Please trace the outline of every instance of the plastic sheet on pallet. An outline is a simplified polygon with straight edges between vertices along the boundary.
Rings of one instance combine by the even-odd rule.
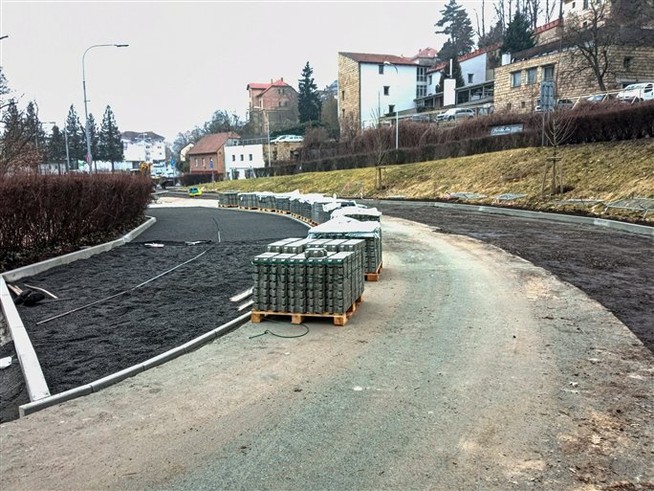
[[[364,257],[364,268],[366,273],[376,273],[379,269],[382,263],[382,231],[380,223],[375,221],[361,221],[346,217],[338,217],[311,228],[308,233],[308,238],[321,239],[364,239],[366,243]]]
[[[341,217],[346,217],[353,218],[360,221],[375,221],[379,222],[381,219],[382,213],[375,208],[371,208],[358,205],[354,206],[349,206],[336,208],[331,213],[331,218],[333,219]]]

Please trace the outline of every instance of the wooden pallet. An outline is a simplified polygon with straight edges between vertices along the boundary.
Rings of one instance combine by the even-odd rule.
[[[251,210],[260,210],[259,208],[255,207],[247,207],[239,205],[238,208],[242,209]]]
[[[237,208],[240,206],[238,205],[229,205],[219,204],[218,207],[223,208]]]
[[[308,317],[319,318],[332,318],[334,326],[344,326],[357,309],[362,301],[362,297],[359,297],[351,307],[344,314],[326,313],[293,313],[269,311],[261,311],[253,310],[251,316],[251,323],[261,323],[266,317],[273,316],[288,317],[290,316],[292,324],[302,324]]]
[[[380,276],[382,269],[383,263],[381,263],[375,273],[364,273],[364,277],[365,281],[371,281],[371,282],[375,281],[379,281]]]

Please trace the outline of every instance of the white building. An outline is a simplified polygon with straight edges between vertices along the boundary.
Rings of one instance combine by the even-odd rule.
[[[139,132],[127,131],[121,133],[121,140],[123,144],[124,160],[121,164],[121,168],[125,170],[138,170],[141,162],[153,164],[151,169],[159,168],[157,169],[165,168],[166,164],[166,151],[165,138],[152,132]]]
[[[425,96],[427,92],[427,68],[433,64],[436,53],[434,49],[428,48],[409,58],[395,55],[339,52],[338,69],[338,87],[339,119],[342,128],[349,120],[355,121],[361,128],[376,126],[381,118],[397,113],[415,113],[416,98]]]
[[[254,177],[254,169],[265,167],[264,153],[262,144],[235,144],[235,145],[225,145],[225,174],[227,178],[231,180],[238,179],[244,179]]]

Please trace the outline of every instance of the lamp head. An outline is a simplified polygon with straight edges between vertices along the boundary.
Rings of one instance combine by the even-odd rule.
[[[114,46],[120,48],[127,47],[130,45],[128,44],[114,44]]]

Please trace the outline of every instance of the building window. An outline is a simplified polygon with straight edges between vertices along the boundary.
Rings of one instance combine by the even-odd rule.
[[[342,94],[342,100],[346,99],[345,98],[345,92],[343,89]]]
[[[545,81],[550,81],[554,80],[554,65],[548,65],[542,67],[542,80]]]
[[[417,81],[420,82],[425,82],[427,79],[426,73],[427,67],[422,66],[418,66],[420,67],[417,67]]]
[[[383,95],[388,96],[390,91],[390,87],[388,86],[384,86],[383,89]]]
[[[632,67],[632,62],[633,58],[631,57],[625,57],[623,61],[623,65],[625,70],[628,71],[630,71]]]
[[[468,76],[468,84],[472,84],[473,83],[474,75],[475,74],[469,73]]]
[[[390,114],[394,114],[395,112],[395,105],[389,105],[389,108],[388,113]]]
[[[378,73],[380,74],[384,74],[384,65],[382,64],[381,63],[378,67]]]
[[[532,84],[536,84],[537,80],[537,68],[533,67],[535,68],[531,68],[527,69],[527,84],[531,85]]]
[[[236,158],[236,156],[234,155],[232,155],[232,162],[235,162]]]
[[[205,159],[203,156],[202,161],[202,168],[205,168]]]
[[[427,93],[427,87],[424,85],[418,85],[416,89],[416,98],[425,97]]]
[[[430,75],[428,77],[428,84],[431,85],[432,85],[433,81],[433,77],[434,76]]]
[[[249,154],[249,161],[252,161],[253,159],[253,155],[251,154]]]
[[[588,9],[589,7],[589,1],[587,0],[583,0],[583,9]]]
[[[244,156],[242,153],[240,156],[240,161],[244,161]]]
[[[199,163],[198,158],[195,158],[195,167],[197,168],[199,167]]]
[[[576,5],[575,1],[574,3],[573,1],[571,8],[573,10],[575,9]]]
[[[526,106],[526,105],[525,101],[522,101],[521,104],[521,108],[523,108],[523,110]]]
[[[512,109],[512,105],[509,101],[506,106],[506,109],[510,111]]]
[[[512,72],[511,75],[511,87],[519,87],[521,84],[521,73],[522,72],[518,71],[516,72]]]

